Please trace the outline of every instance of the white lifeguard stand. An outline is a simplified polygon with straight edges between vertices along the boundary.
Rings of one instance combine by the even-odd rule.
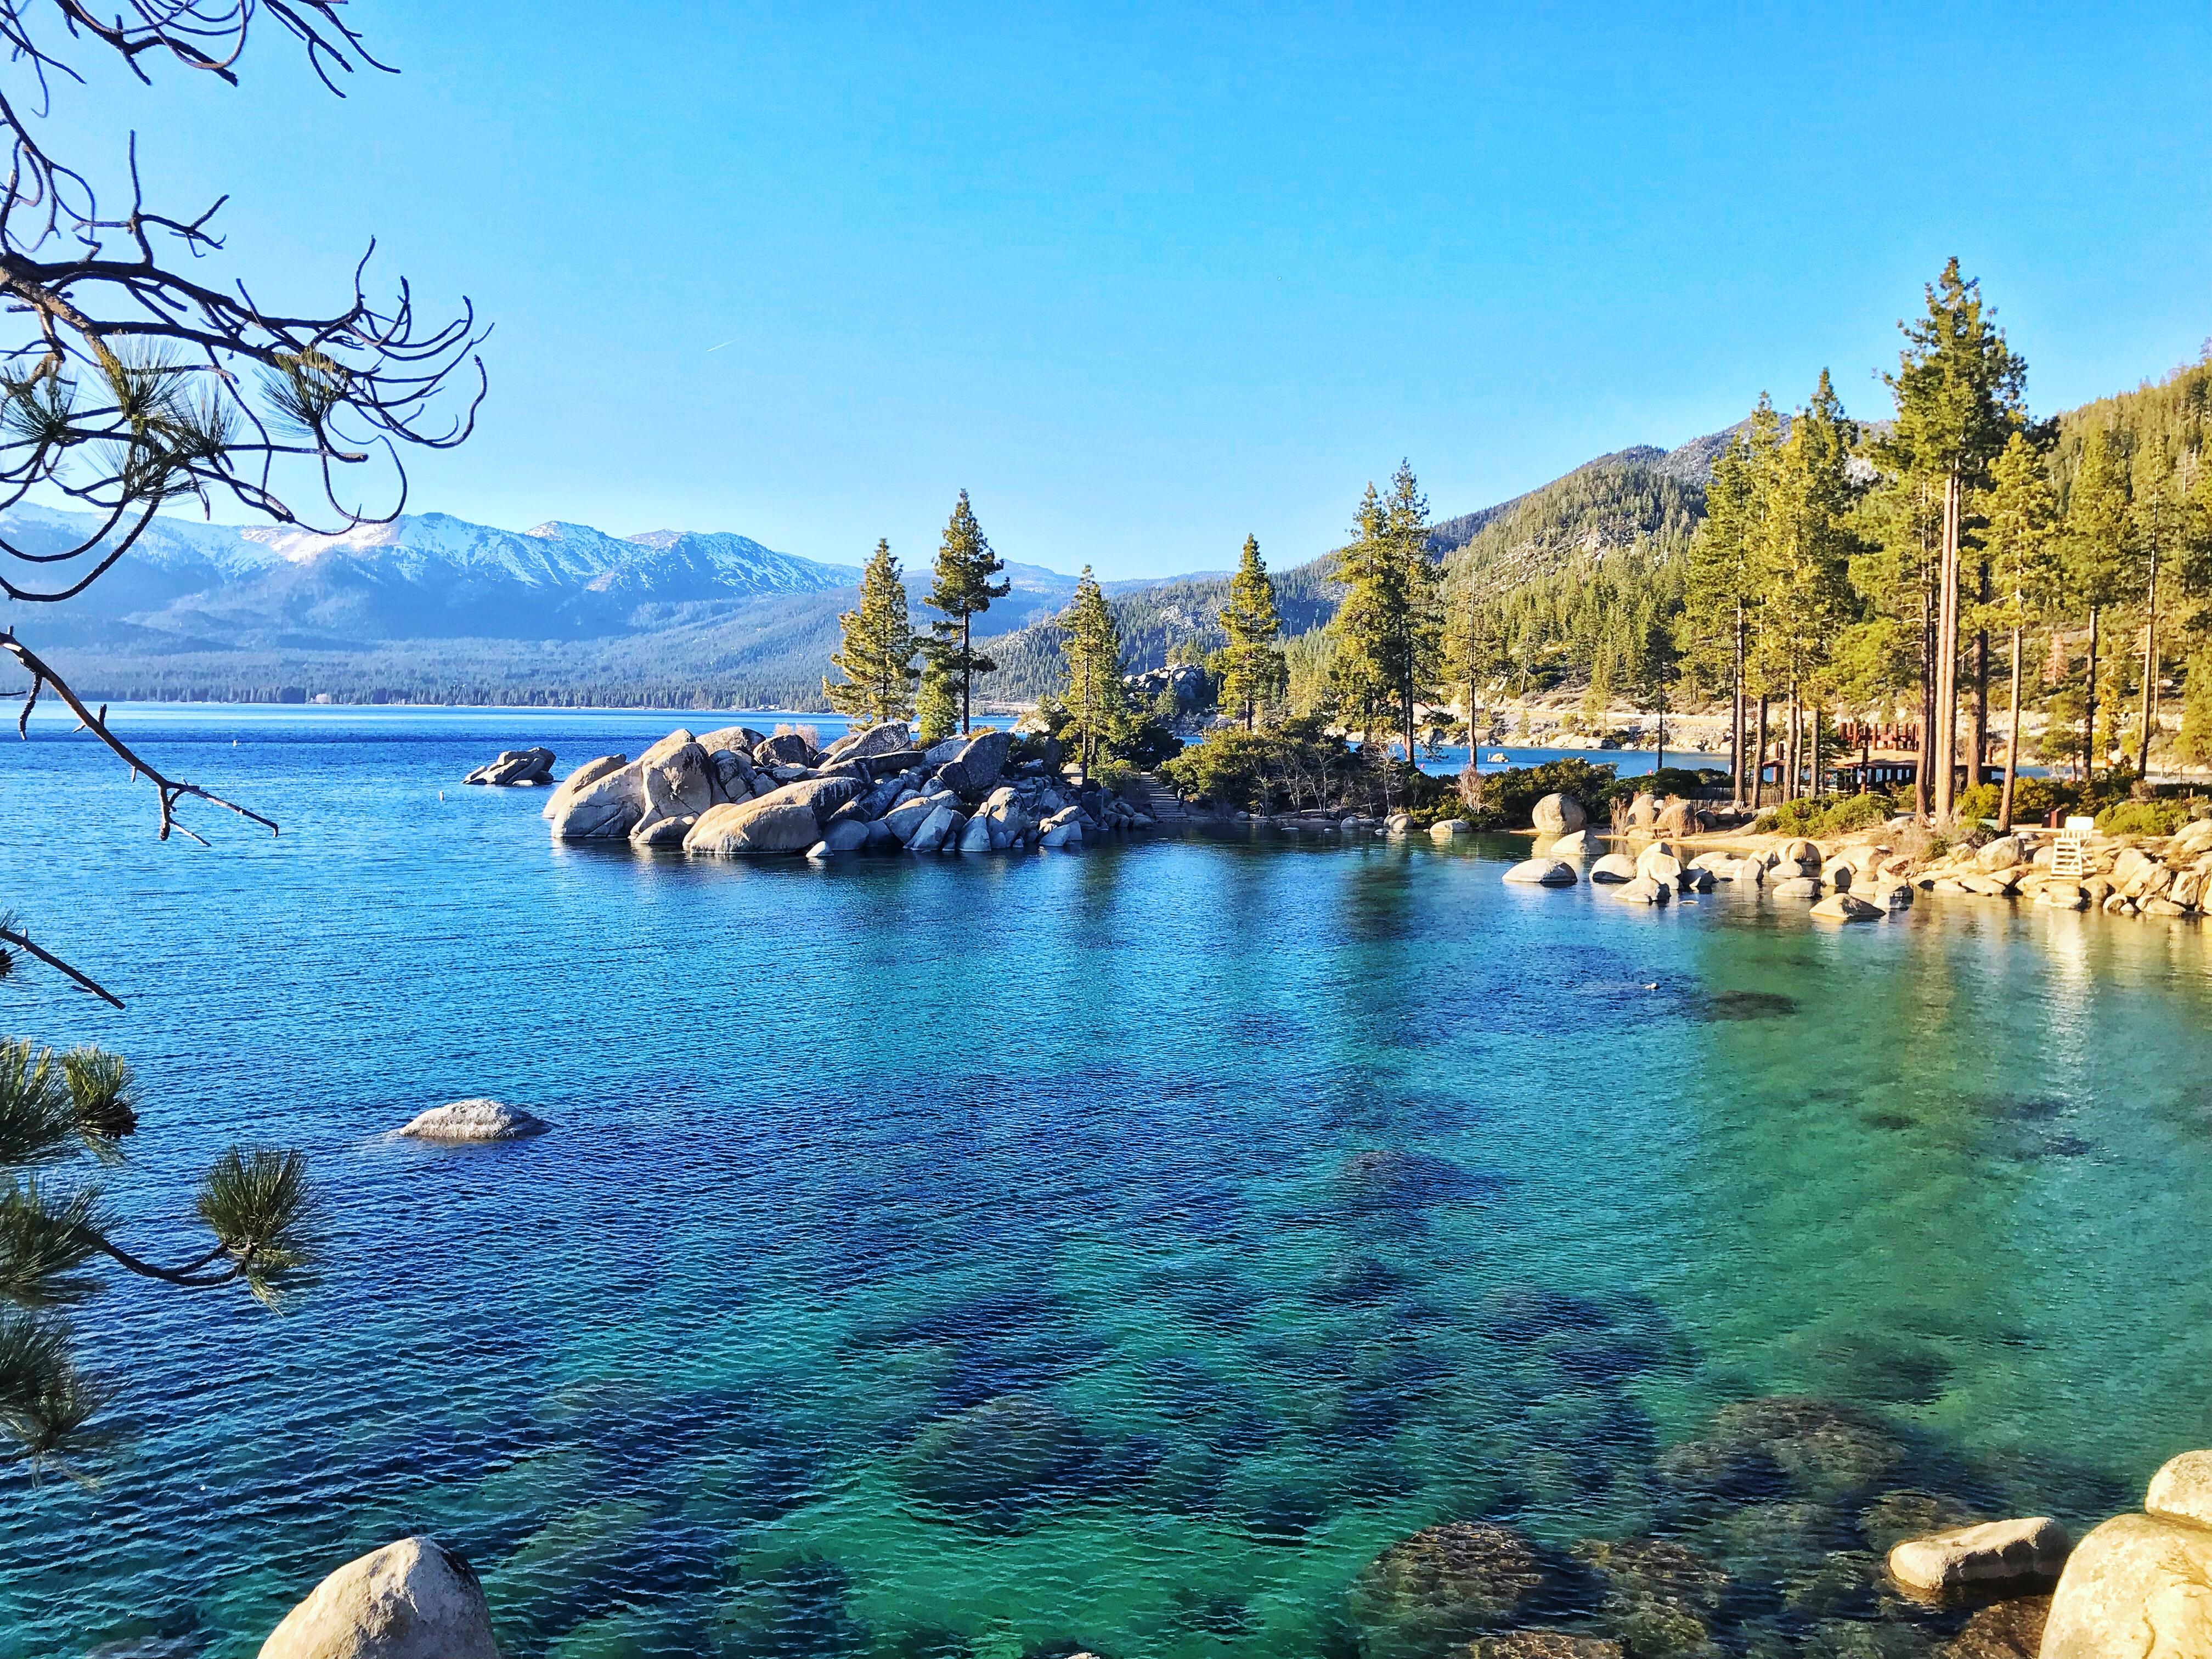
[[[2088,838],[2094,831],[2094,818],[2090,817],[2073,816],[2067,818],[2054,843],[2051,867],[2053,875],[2079,878],[2086,874],[2086,848]]]

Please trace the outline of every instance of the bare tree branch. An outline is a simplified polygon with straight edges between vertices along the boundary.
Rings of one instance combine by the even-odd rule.
[[[17,926],[0,924],[0,943],[16,948],[62,973],[83,989],[95,994],[118,1010],[125,1006],[120,999],[77,969],[37,945]]]
[[[88,708],[49,663],[22,645],[11,630],[0,634],[0,650],[15,658],[33,677],[19,721],[19,735],[26,737],[28,714],[42,687],[51,687],[78,719],[79,729],[89,731],[131,769],[134,776],[143,775],[156,787],[160,805],[159,839],[167,840],[173,830],[204,846],[205,839],[175,819],[175,809],[181,799],[199,799],[224,808],[279,834],[279,827],[274,821],[187,781],[171,779],[149,764],[111,731],[106,722],[106,704],[96,714]]]

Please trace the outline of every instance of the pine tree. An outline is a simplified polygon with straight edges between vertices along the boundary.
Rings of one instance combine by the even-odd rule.
[[[971,729],[973,679],[994,671],[997,664],[973,648],[972,619],[1011,591],[1010,581],[992,582],[1005,568],[989,546],[973,513],[966,490],[962,489],[944,533],[927,603],[945,618],[931,623],[937,647],[934,657],[942,672],[958,685],[959,729],[964,733]]]
[[[1686,623],[1692,643],[1689,668],[1697,679],[1706,685],[1726,685],[1729,697],[1732,796],[1738,807],[1746,799],[1748,773],[1746,722],[1747,666],[1760,592],[1753,553],[1759,514],[1763,507],[1762,469],[1767,467],[1778,423],[1763,393],[1747,432],[1738,432],[1716,459],[1706,492],[1706,515],[1690,544],[1686,582]]]
[[[1063,632],[1062,652],[1068,677],[1065,702],[1086,777],[1096,761],[1122,738],[1127,717],[1121,663],[1121,650],[1118,624],[1088,564],[1082,570],[1073,600],[1059,619]]]
[[[2071,599],[2085,610],[2088,632],[2082,726],[2081,772],[2085,781],[2094,776],[2096,757],[2104,748],[2098,737],[2100,631],[2104,613],[2122,599],[2134,550],[2134,528],[2127,469],[2102,428],[2089,432],[2067,497],[2063,523],[2065,579]]]
[[[2020,748],[2022,685],[2022,644],[2025,630],[2049,599],[2053,577],[2052,544],[2057,520],[2057,500],[2044,458],[2022,433],[2014,432],[1992,469],[1990,489],[1980,504],[1984,526],[1980,537],[1989,560],[1995,594],[1984,621],[2010,635],[2010,710],[2006,763],[1998,813],[1999,830],[2010,830]]]
[[[1940,486],[1942,514],[1936,592],[1933,741],[1923,747],[1923,769],[1935,768],[1932,811],[1939,819],[1952,816],[1956,790],[1961,556],[1967,532],[1965,507],[1969,493],[1985,485],[1989,468],[2024,421],[2025,361],[2011,351],[1980,295],[1978,280],[1963,278],[1955,256],[1926,291],[1926,316],[1900,325],[1908,341],[1897,374],[1885,377],[1897,400],[1897,422],[1879,451],[1885,463],[1900,474],[1915,475]]]
[[[1347,590],[1330,625],[1339,641],[1331,685],[1341,719],[1365,738],[1395,727],[1410,765],[1414,755],[1414,705],[1434,696],[1431,687],[1440,665],[1443,632],[1436,567],[1428,552],[1427,503],[1408,465],[1401,462],[1387,501],[1370,483],[1356,519],[1357,540],[1339,554],[1334,578]]]
[[[880,540],[864,572],[858,609],[841,614],[842,646],[830,662],[845,677],[841,684],[823,680],[823,692],[834,708],[867,726],[906,718],[913,714],[917,642],[909,622],[907,595],[898,562],[890,554],[887,540]]]
[[[933,647],[925,651],[915,703],[916,741],[925,748],[951,735],[958,725],[959,707],[937,650]]]
[[[298,1152],[229,1151],[203,1175],[193,1210],[212,1241],[189,1258],[166,1266],[145,1260],[118,1242],[120,1224],[94,1182],[72,1187],[58,1177],[58,1166],[80,1155],[112,1167],[122,1164],[119,1143],[137,1130],[140,1101],[132,1068],[120,1057],[88,1047],[58,1054],[21,1040],[0,1039],[0,1431],[37,1462],[95,1437],[87,1425],[108,1396],[76,1363],[72,1326],[61,1310],[91,1298],[100,1287],[95,1271],[115,1268],[185,1291],[237,1285],[271,1305],[312,1266],[315,1200]],[[15,950],[0,951],[0,978],[13,978],[21,962]],[[21,939],[12,918],[0,917],[0,927]]]
[[[1788,700],[1788,757],[1784,777],[1784,798],[1795,797],[1799,775],[1810,764],[1812,792],[1820,792],[1819,709],[1838,638],[1856,612],[1856,597],[1849,582],[1849,562],[1861,545],[1849,522],[1860,491],[1850,468],[1858,428],[1846,417],[1824,369],[1810,404],[1797,412],[1775,459],[1753,548],[1763,588],[1761,649],[1767,681],[1783,690]]]
[[[1231,710],[1240,712],[1249,732],[1255,731],[1260,708],[1280,701],[1287,686],[1286,665],[1280,643],[1281,624],[1273,587],[1255,537],[1248,535],[1219,620],[1229,639],[1222,654],[1221,700]]]

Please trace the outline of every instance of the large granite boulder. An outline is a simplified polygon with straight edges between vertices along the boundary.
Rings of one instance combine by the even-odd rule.
[[[2065,1561],[2070,1543],[2063,1527],[2048,1516],[1991,1522],[1954,1528],[1900,1542],[1890,1550],[1887,1561],[1892,1576],[1906,1588],[1925,1594],[1968,1587],[2030,1586],[2056,1578]]]
[[[1570,795],[1555,793],[1541,797],[1532,808],[1532,824],[1540,835],[1562,835],[1583,829],[1588,823],[1587,814],[1580,801]]]
[[[2041,1659],[2198,1659],[2212,1652],[2212,1527],[2147,1514],[2130,1514],[2106,1521],[2085,1536],[2070,1554],[2055,1591],[2040,1651]]]
[[[570,805],[585,789],[627,764],[627,757],[618,754],[597,757],[577,767],[556,786],[542,811],[542,816],[549,820],[555,818]]]
[[[2196,1450],[2181,1453],[2160,1468],[2151,1481],[2146,1493],[2145,1509],[2154,1517],[2212,1528],[2212,1451]]]
[[[474,1144],[526,1138],[546,1132],[549,1124],[526,1110],[489,1097],[470,1097],[420,1112],[395,1133],[404,1137],[445,1144]]]
[[[1670,797],[1661,808],[1655,819],[1655,826],[1662,834],[1672,836],[1692,836],[1701,833],[1705,823],[1690,801],[1678,797]]]
[[[711,773],[715,804],[739,801],[750,798],[756,776],[746,754],[735,749],[707,750]]]
[[[1639,792],[1632,798],[1628,817],[1629,826],[1634,830],[1648,830],[1653,827],[1658,817],[1659,806],[1656,798],[1648,792]]]
[[[821,753],[820,764],[829,766],[848,761],[866,761],[907,750],[912,742],[910,730],[904,721],[889,721],[852,731],[827,746]]]
[[[782,732],[763,739],[754,748],[753,757],[756,765],[768,767],[784,765],[811,766],[816,763],[817,757],[814,745],[801,734],[795,732]]]
[[[799,780],[779,787],[744,804],[756,806],[792,805],[805,805],[815,814],[819,823],[825,825],[840,808],[860,794],[861,781],[849,775],[837,775]]]
[[[764,734],[743,726],[734,726],[715,730],[698,736],[696,740],[711,754],[726,751],[744,753],[750,767],[751,752],[764,740]]]
[[[542,787],[551,783],[550,775],[556,758],[553,751],[540,746],[517,751],[501,751],[494,761],[475,769],[464,777],[464,784],[502,787]]]
[[[897,803],[882,814],[881,821],[901,844],[905,844],[936,808],[939,798],[916,794]]]
[[[1638,873],[1636,861],[1625,853],[1608,853],[1597,860],[1591,868],[1589,877],[1594,883],[1626,883],[1637,879]]]
[[[905,843],[908,851],[924,853],[937,851],[953,828],[957,811],[947,797],[939,797],[928,813],[911,834]]]
[[[1680,860],[1663,843],[1649,847],[1638,855],[1635,866],[1637,875],[1663,884],[1674,884],[1679,881],[1684,867]]]
[[[413,1535],[362,1556],[330,1573],[277,1626],[259,1649],[259,1659],[499,1659],[486,1602],[477,1576],[465,1559],[427,1537]]]
[[[822,827],[812,806],[802,801],[776,799],[775,794],[744,803],[716,805],[700,816],[683,841],[684,851],[723,856],[805,851],[821,839]]]
[[[975,733],[951,759],[940,765],[939,781],[969,801],[981,801],[998,787],[1009,750],[1010,738],[1004,731],[991,730]]]
[[[641,781],[649,817],[696,815],[714,804],[714,775],[708,751],[695,741],[687,741],[654,757],[653,750],[641,763]]]
[[[1614,885],[1611,890],[1611,896],[1622,902],[1653,904],[1669,902],[1674,890],[1672,884],[1660,881],[1650,877],[1639,875],[1624,883]]]
[[[620,839],[627,836],[647,811],[643,785],[644,757],[640,761],[618,767],[583,788],[552,817],[551,835],[560,840]]]

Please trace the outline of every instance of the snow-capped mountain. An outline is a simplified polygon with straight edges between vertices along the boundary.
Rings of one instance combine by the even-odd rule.
[[[216,641],[276,647],[465,637],[551,640],[605,637],[666,624],[672,607],[687,607],[694,619],[769,598],[842,592],[857,584],[860,570],[782,554],[741,535],[662,531],[624,539],[586,526],[553,521],[519,533],[432,512],[327,536],[279,527],[230,527],[161,516],[105,578],[64,607],[0,606],[0,617],[35,627],[43,637],[92,646],[126,638],[142,649],[164,636],[197,647]],[[21,506],[0,516],[0,532],[27,551],[50,552],[72,544],[99,527],[94,514]]]

